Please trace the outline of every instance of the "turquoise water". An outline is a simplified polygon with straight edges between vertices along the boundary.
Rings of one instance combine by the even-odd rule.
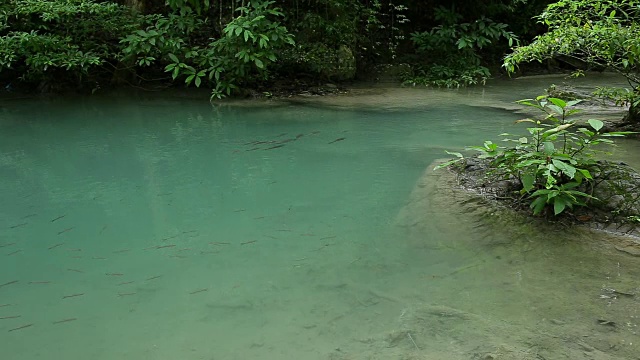
[[[505,359],[572,356],[579,352],[601,353],[612,358],[631,358],[640,339],[637,333],[638,297],[602,298],[603,289],[619,285],[632,292],[640,272],[637,260],[587,241],[578,233],[557,234],[544,229],[512,230],[479,223],[476,205],[461,203],[426,168],[447,149],[458,149],[509,130],[518,116],[506,111],[443,101],[464,94],[429,92],[419,94],[409,107],[380,106],[388,99],[355,108],[282,103],[213,107],[205,101],[174,97],[125,96],[9,101],[0,110],[0,359],[62,359],[469,359],[489,353]],[[598,324],[600,318],[615,322],[615,326]]]

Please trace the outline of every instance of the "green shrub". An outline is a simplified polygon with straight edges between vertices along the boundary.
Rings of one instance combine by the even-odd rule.
[[[517,103],[537,109],[545,114],[542,119],[521,119],[517,123],[532,123],[532,127],[527,128],[529,136],[520,136],[502,133],[503,141],[515,144],[510,147],[504,147],[490,141],[485,141],[483,145],[469,148],[480,152],[480,157],[490,160],[490,175],[503,179],[517,179],[520,186],[520,195],[527,200],[534,214],[539,214],[547,208],[552,208],[555,216],[575,206],[588,206],[594,198],[589,194],[595,184],[592,174],[597,167],[596,155],[599,151],[598,144],[613,144],[612,137],[621,137],[631,132],[602,132],[604,124],[601,120],[589,119],[584,126],[569,118],[580,110],[571,108],[581,100],[566,101],[546,96],[540,96],[534,99],[521,100]],[[460,161],[464,158],[462,154],[450,152],[457,158],[439,166],[441,168]]]

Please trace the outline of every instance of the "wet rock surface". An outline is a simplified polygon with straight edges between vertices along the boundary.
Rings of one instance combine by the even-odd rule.
[[[640,173],[626,164],[621,162],[600,161],[592,172],[595,182],[593,189],[579,189],[591,194],[597,199],[592,202],[590,207],[577,207],[556,218],[551,214],[547,214],[548,220],[566,223],[572,223],[588,226],[594,229],[630,236],[629,241],[622,241],[617,248],[632,255],[640,256]],[[465,159],[463,163],[449,167],[456,175],[459,186],[469,191],[525,214],[531,213],[526,200],[520,194],[521,185],[516,178],[501,179],[491,174],[490,160],[475,157]]]

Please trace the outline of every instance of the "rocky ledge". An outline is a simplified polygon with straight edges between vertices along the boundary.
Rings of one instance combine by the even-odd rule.
[[[592,187],[579,189],[597,198],[591,201],[588,207],[577,207],[556,217],[552,212],[543,215],[547,220],[567,224],[577,224],[597,230],[623,235],[625,240],[616,245],[617,249],[635,256],[640,256],[640,173],[626,164],[618,162],[599,161],[592,171],[595,180]],[[448,168],[456,175],[458,185],[467,190],[501,205],[530,216],[531,211],[528,207],[528,200],[520,194],[521,185],[516,178],[504,179],[497,178],[490,173],[490,160],[472,157]]]

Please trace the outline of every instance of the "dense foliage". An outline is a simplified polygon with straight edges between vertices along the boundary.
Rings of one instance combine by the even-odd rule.
[[[215,97],[231,94],[242,88],[266,85],[279,77],[313,82],[344,81],[367,75],[380,64],[409,63],[412,70],[405,75],[406,83],[453,87],[483,83],[513,44],[519,40],[525,42],[539,34],[541,28],[532,18],[549,4],[549,0],[482,0],[474,2],[459,0],[313,0],[7,0],[0,3],[0,81],[4,84],[25,84],[47,90],[53,86],[92,89],[112,83],[122,83],[145,86],[150,79],[211,88]]]
[[[505,67],[512,73],[518,64],[525,62],[538,61],[555,58],[590,69],[609,69],[620,73],[628,79],[632,90],[626,91],[619,89],[601,89],[598,94],[612,97],[618,102],[629,106],[628,120],[636,122],[640,121],[640,77],[637,72],[640,59],[640,0],[563,0],[549,5],[537,19],[548,27],[548,32],[536,37],[531,44],[517,48],[505,58]]]

